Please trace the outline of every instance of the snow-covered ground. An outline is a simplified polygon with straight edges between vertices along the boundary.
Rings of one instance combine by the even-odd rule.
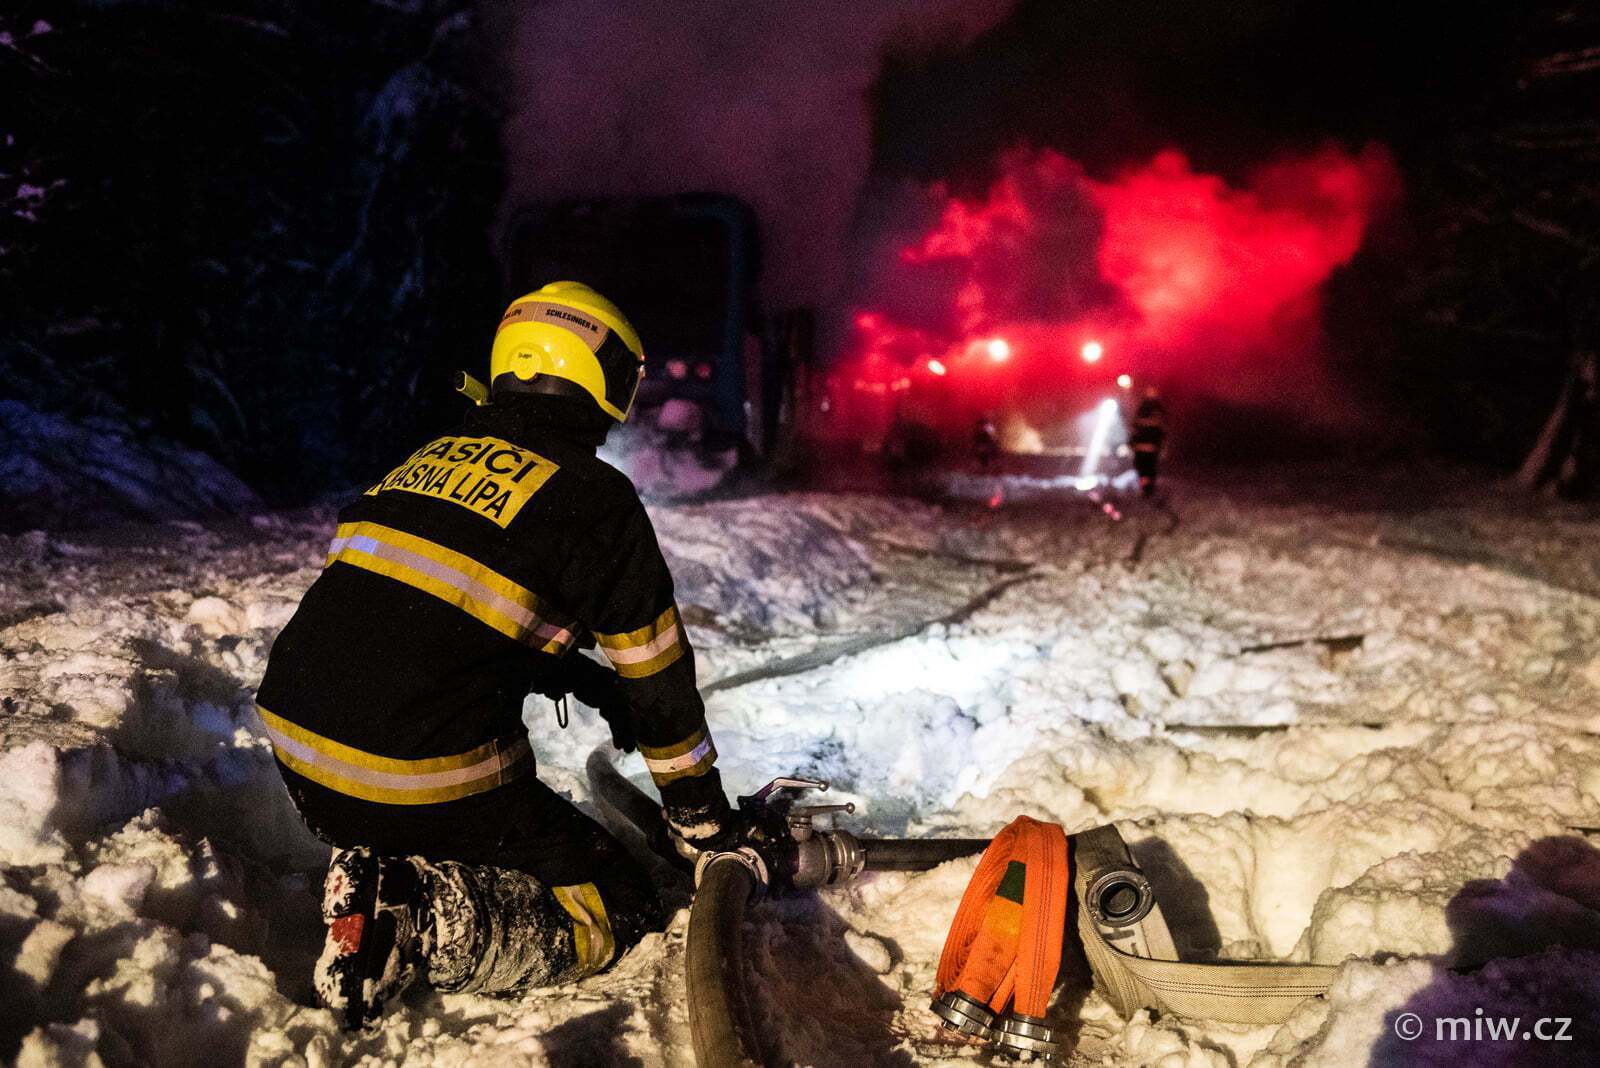
[[[0,400],[0,532],[17,532],[36,525],[57,529],[80,529],[120,522],[180,516],[202,519],[245,513],[262,505],[254,492],[213,458],[136,429],[121,418],[102,414],[77,421],[12,400]]]
[[[1184,954],[1343,963],[1333,991],[1279,1027],[1243,1028],[1175,1018],[1123,1020],[1071,979],[1053,1011],[1075,1036],[1080,1063],[1189,1065],[1595,1063],[1600,1046],[1600,514],[1493,494],[1392,493],[1378,501],[1190,485],[1175,491],[1170,512],[1130,504],[1121,523],[1088,504],[1057,500],[998,510],[847,496],[770,497],[655,510],[698,650],[728,787],[744,793],[779,772],[817,773],[860,806],[852,827],[882,834],[981,835],[1024,813],[1080,828],[1115,820],[1149,873]],[[326,852],[297,825],[250,701],[272,640],[317,572],[331,516],[299,514],[82,535],[25,535],[0,541],[0,1056],[24,1064],[208,1064],[691,1064],[681,971],[685,911],[605,975],[517,1002],[416,993],[372,1035],[345,1036],[308,995],[319,931],[313,892]],[[793,1062],[829,1065],[985,1063],[985,1055],[940,1042],[925,1009],[942,940],[973,861],[922,874],[866,876],[853,889],[759,907],[748,932],[759,1014]],[[1444,1042],[1396,1037],[1400,1016],[1476,1018],[1570,1018],[1567,1041]],[[545,778],[583,803],[582,761],[607,731],[578,715],[564,733],[538,698],[526,709]]]

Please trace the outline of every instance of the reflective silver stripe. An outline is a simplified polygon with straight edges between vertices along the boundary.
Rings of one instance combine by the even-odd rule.
[[[274,746],[304,763],[370,786],[407,792],[437,789],[482,780],[491,776],[497,776],[529,754],[531,746],[525,736],[476,764],[464,768],[420,774],[397,774],[367,768],[332,757],[269,726],[265,729]]]
[[[366,534],[354,534],[335,539],[330,545],[329,556],[336,559],[346,548],[380,559],[389,560],[436,579],[511,620],[541,642],[554,642],[562,647],[571,644],[573,637],[571,630],[545,620],[527,607],[505,596],[458,569],[424,555]]]
[[[688,752],[675,757],[660,759],[645,758],[646,767],[654,774],[662,774],[685,770],[693,767],[711,753],[713,748],[711,737],[708,733],[697,746]]]
[[[678,641],[679,625],[676,621],[645,645],[631,647],[618,647],[606,644],[602,639],[600,643],[607,658],[617,664],[631,664],[643,662],[651,659],[670,648]]]
[[[375,557],[391,560],[438,579],[500,612],[526,628],[542,622],[537,615],[525,606],[506,597],[459,570],[420,554],[367,535],[356,534],[347,539],[351,548]]]

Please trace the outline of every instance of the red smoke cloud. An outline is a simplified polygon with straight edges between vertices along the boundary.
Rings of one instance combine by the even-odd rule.
[[[1241,189],[1193,170],[1182,152],[1169,150],[1105,183],[1090,178],[1072,161],[1052,151],[1013,151],[1003,159],[999,176],[983,196],[965,200],[938,184],[925,193],[931,223],[898,239],[871,278],[855,317],[849,375],[866,393],[912,395],[926,382],[948,395],[932,406],[944,414],[966,416],[973,408],[1042,408],[1054,397],[1063,405],[1125,373],[1189,392],[1316,410],[1329,392],[1316,360],[1321,335],[1319,291],[1331,272],[1354,257],[1371,222],[1399,192],[1397,169],[1381,146],[1351,154],[1337,148],[1273,163],[1257,171]],[[1090,365],[1080,355],[1088,342],[1100,342],[1106,357]],[[1005,339],[1009,358],[992,359],[993,339]],[[948,373],[928,375],[928,360],[936,360]]]
[[[1103,276],[1117,286],[1139,317],[1140,338],[1163,349],[1180,348],[1201,334],[1236,351],[1291,336],[1316,319],[1315,293],[1334,268],[1348,262],[1358,249],[1369,221],[1397,184],[1394,170],[1385,153],[1370,147],[1355,157],[1330,148],[1313,157],[1276,163],[1260,171],[1246,190],[1229,189],[1219,177],[1193,173],[1181,152],[1169,150],[1110,184],[1091,184],[1092,196],[1103,212],[1104,234],[1096,256]]]

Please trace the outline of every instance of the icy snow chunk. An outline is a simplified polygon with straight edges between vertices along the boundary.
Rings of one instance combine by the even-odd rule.
[[[102,864],[89,873],[83,884],[84,894],[109,906],[132,913],[138,910],[157,874],[154,866],[148,863]]]
[[[1189,639],[1171,627],[1160,627],[1143,635],[1141,639],[1143,646],[1158,660],[1169,662],[1182,660],[1195,654],[1194,645]]]
[[[31,929],[18,950],[13,965],[17,972],[31,980],[37,989],[43,989],[49,982],[56,969],[63,949],[75,936],[74,929],[64,924],[48,919],[42,920]]]
[[[238,634],[248,629],[245,616],[231,603],[219,597],[209,596],[196,599],[190,606],[185,618],[185,622],[198,625],[204,634],[213,638]]]
[[[52,812],[57,803],[60,780],[59,751],[41,739],[0,753],[0,863],[19,865],[44,864],[63,860],[66,850],[65,840],[49,825]]]
[[[51,1023],[33,1030],[24,1040],[16,1062],[16,1068],[104,1068],[103,1062],[96,1051],[101,1031],[100,1022],[86,1017],[73,1024]]]
[[[21,920],[30,922],[38,917],[38,905],[34,899],[12,888],[3,881],[0,881],[0,917],[9,920]]]
[[[69,707],[77,721],[99,728],[111,728],[119,724],[133,703],[130,683],[136,667],[128,658],[87,652],[80,652],[47,662],[37,676],[41,683],[51,684],[46,690],[53,705]]]
[[[1153,1023],[1149,1010],[1140,1010],[1123,1030],[1119,1045],[1125,1063],[1162,1068],[1233,1068],[1234,1059],[1221,1049],[1206,1047],[1210,1044],[1186,1034],[1182,1023],[1172,1017]]]
[[[1111,667],[1112,684],[1128,706],[1130,714],[1139,715],[1147,711],[1159,708],[1171,701],[1171,691],[1156,664],[1147,659],[1130,657],[1113,663]]]
[[[892,968],[893,958],[888,946],[879,938],[871,934],[846,929],[843,936],[847,946],[868,968],[880,975],[887,974]]]
[[[244,617],[243,624],[236,633],[242,633],[252,631],[264,631],[274,635],[286,624],[298,607],[298,600],[286,597],[252,600],[244,606]]]

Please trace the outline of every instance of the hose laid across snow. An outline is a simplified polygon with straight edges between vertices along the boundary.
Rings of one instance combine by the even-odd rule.
[[[754,874],[735,857],[714,858],[704,869],[691,908],[686,947],[686,971],[689,1023],[698,1068],[756,1068],[765,1063],[751,1015],[745,980],[743,929],[746,908],[757,886]],[[640,789],[618,772],[604,748],[598,748],[589,756],[586,767],[591,790],[606,806],[633,825],[653,847],[662,842],[659,809]],[[859,839],[867,871],[921,871],[951,859],[980,852],[988,845],[988,839]]]
[[[923,871],[950,860],[982,853],[990,843],[990,839],[885,839],[861,838],[860,844],[865,857],[864,871]]]
[[[619,772],[613,763],[606,748],[600,746],[591,753],[585,766],[591,791],[604,805],[639,831],[653,848],[661,841],[659,807],[638,787]],[[949,860],[981,853],[991,840],[982,838],[926,839],[858,838],[865,857],[864,871],[923,871]]]
[[[743,928],[746,906],[755,887],[755,878],[744,864],[731,857],[715,858],[705,867],[691,909],[686,942],[686,980],[689,1023],[696,1062],[701,1068],[756,1068],[765,1063],[751,1016],[744,971]]]
[[[653,850],[660,852],[665,840],[660,831],[662,819],[659,807],[641,790],[622,775],[613,764],[607,748],[602,746],[592,751],[586,762],[586,773],[591,792],[602,804],[637,830]]]

